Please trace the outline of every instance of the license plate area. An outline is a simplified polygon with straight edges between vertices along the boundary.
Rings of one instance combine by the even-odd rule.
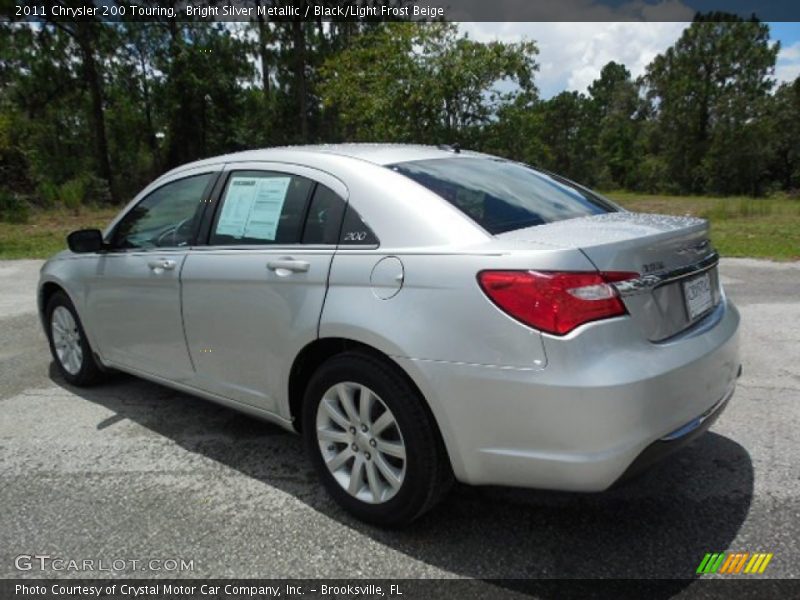
[[[688,278],[682,282],[684,299],[687,315],[690,321],[694,321],[712,309],[714,305],[714,296],[711,284],[710,273],[706,272],[699,275]]]

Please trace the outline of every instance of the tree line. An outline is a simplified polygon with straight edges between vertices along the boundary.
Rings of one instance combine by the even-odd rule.
[[[349,141],[386,141],[460,145],[540,166],[591,186],[671,193],[760,194],[800,189],[800,79],[777,85],[773,77],[778,48],[765,23],[717,13],[697,16],[670,48],[653,60],[636,80],[625,66],[611,61],[584,93],[569,91],[542,100],[536,85],[538,50],[535,41],[478,43],[461,33],[453,23],[274,21],[262,19],[249,23],[180,22],[173,19],[112,23],[46,21],[34,24],[0,23],[0,202],[38,205],[122,202],[164,170],[198,158],[249,148],[291,144]]]

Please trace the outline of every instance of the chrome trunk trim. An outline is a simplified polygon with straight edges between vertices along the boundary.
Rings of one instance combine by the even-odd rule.
[[[682,278],[688,275],[697,274],[711,269],[717,265],[719,261],[719,255],[715,250],[713,252],[698,262],[669,271],[653,274],[644,275],[638,278],[616,282],[612,284],[618,292],[620,296],[624,297],[647,293],[660,286]]]

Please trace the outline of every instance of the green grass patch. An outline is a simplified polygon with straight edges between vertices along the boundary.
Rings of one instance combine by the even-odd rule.
[[[118,212],[120,208],[98,208],[82,207],[77,210],[56,209],[32,211],[25,223],[12,223],[0,221],[0,259],[46,258],[66,248],[66,236],[72,231],[84,228],[104,228]]]
[[[786,261],[800,259],[800,199],[776,196],[768,198],[729,197],[673,196],[640,194],[629,192],[609,192],[607,196],[632,211],[676,215],[691,215],[710,220],[712,242],[723,256],[761,258]]]

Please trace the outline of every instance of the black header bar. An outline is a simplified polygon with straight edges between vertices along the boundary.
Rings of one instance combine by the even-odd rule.
[[[513,0],[199,0],[164,1],[135,0],[1,0],[0,5],[0,20],[36,21],[43,20],[99,20],[103,21],[150,20],[251,22],[261,19],[277,21],[294,20],[317,21],[382,20],[517,22],[544,22],[691,21],[696,13],[723,12],[744,19],[755,17],[763,21],[800,21],[800,3],[796,0]]]

